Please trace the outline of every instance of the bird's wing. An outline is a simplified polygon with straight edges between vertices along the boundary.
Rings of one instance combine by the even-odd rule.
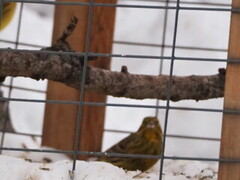
[[[133,154],[137,154],[143,144],[143,138],[134,133],[132,134],[131,134],[127,137],[122,140],[107,150],[106,152],[123,153]]]

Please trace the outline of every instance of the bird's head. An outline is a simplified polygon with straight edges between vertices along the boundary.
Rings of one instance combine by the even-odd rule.
[[[162,130],[160,126],[159,121],[156,117],[145,117],[140,127],[137,132],[137,134],[141,135],[142,136],[143,136],[149,140],[153,142],[157,142],[161,140],[162,138]]]

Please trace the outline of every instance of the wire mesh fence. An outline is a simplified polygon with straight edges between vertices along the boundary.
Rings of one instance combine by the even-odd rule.
[[[230,12],[239,12],[240,10],[231,8],[231,1],[184,1],[178,0],[174,1],[154,0],[150,1],[138,0],[133,1],[119,0],[117,4],[113,3],[95,2],[92,0],[85,2],[45,1],[22,0],[20,1],[1,1],[1,5],[5,2],[17,2],[18,8],[16,31],[15,39],[8,39],[0,35],[0,44],[6,44],[0,48],[5,48],[10,45],[13,49],[1,49],[0,51],[13,51],[39,53],[67,55],[75,55],[84,57],[84,63],[80,90],[79,101],[63,100],[53,100],[45,99],[45,92],[46,84],[42,84],[44,88],[36,89],[31,85],[27,87],[15,85],[13,82],[18,80],[10,78],[0,86],[5,93],[0,100],[6,103],[6,109],[11,111],[9,103],[17,103],[42,104],[41,108],[43,109],[45,103],[58,104],[72,104],[78,106],[78,111],[73,150],[52,150],[25,148],[8,147],[4,146],[5,133],[12,133],[20,135],[41,136],[39,133],[8,132],[6,129],[6,116],[2,130],[0,151],[24,151],[58,153],[68,154],[73,155],[73,164],[72,171],[75,171],[78,155],[105,156],[158,159],[160,160],[159,179],[161,180],[163,176],[164,160],[168,159],[183,160],[211,161],[216,162],[240,162],[238,159],[228,159],[218,158],[218,152],[210,153],[206,156],[195,155],[194,153],[189,156],[185,155],[181,155],[181,150],[167,151],[170,147],[175,148],[179,145],[179,150],[182,142],[172,141],[167,139],[183,139],[187,148],[194,146],[198,143],[202,145],[199,141],[214,142],[210,147],[214,146],[219,150],[222,113],[239,113],[240,111],[234,110],[222,110],[223,102],[222,98],[210,103],[193,102],[173,103],[170,99],[171,95],[172,77],[176,75],[187,75],[190,68],[190,73],[198,72],[198,67],[202,74],[215,71],[219,65],[225,67],[228,60],[227,55],[227,49],[228,31],[222,36],[223,42],[213,42],[194,44],[194,40],[199,40],[194,36],[201,36],[201,32],[205,30],[204,35],[209,34],[200,38],[208,38],[215,35],[217,30],[224,26],[228,29],[230,20],[225,20],[224,24],[220,25],[214,20],[215,26],[211,32],[201,28],[206,26],[205,21],[211,19],[207,16],[212,13],[216,13],[212,19],[223,14],[226,19],[230,19]],[[109,122],[116,123],[115,127],[122,123],[130,124],[122,119],[132,119],[138,124],[138,117],[149,113],[160,118],[163,130],[162,155],[126,154],[79,151],[81,125],[81,121],[83,116],[83,108],[87,106],[107,106],[106,123],[104,137],[105,139],[103,149],[109,146],[109,142],[113,133],[126,135],[134,131],[133,130],[112,128],[106,124]],[[167,74],[169,78],[167,89],[167,100],[163,101],[157,100],[146,100],[140,101],[121,99],[109,97],[107,103],[91,102],[84,101],[87,65],[88,57],[100,57],[112,57],[112,70],[120,70],[121,65],[129,64],[130,72],[142,73],[134,68],[137,64],[143,64],[143,66],[151,66],[155,70],[145,71],[143,70],[143,74],[149,74],[160,75]],[[87,28],[85,42],[85,48],[83,52],[50,52],[34,50],[23,50],[20,46],[26,49],[30,48],[37,49],[49,46],[49,44],[37,44],[21,39],[21,23],[24,18],[24,8],[26,4],[32,4],[36,5],[43,4],[51,6],[63,5],[82,6],[88,7]],[[92,24],[94,9],[96,7],[102,7],[117,8],[117,14],[114,34],[121,34],[125,26],[130,25],[133,30],[125,33],[129,35],[125,38],[121,39],[116,35],[113,42],[113,52],[106,53],[102,52],[92,52],[90,49]],[[211,117],[217,122],[209,124],[218,128],[217,133],[209,133],[210,136],[198,132],[207,132],[202,128],[207,128],[211,131],[215,127],[205,127],[192,119],[191,115],[196,119]],[[12,96],[12,90],[18,90],[42,94],[42,99],[16,96]],[[192,22],[187,22],[183,17],[192,16],[197,28],[201,29],[197,32],[192,34],[183,33]],[[187,126],[189,123],[189,128],[199,133],[188,134],[170,128],[173,126]],[[150,21],[152,11],[161,12],[160,23],[156,23],[152,25],[146,24]],[[136,15],[126,22],[126,19],[118,19],[119,14],[128,12],[132,10]],[[147,40],[140,37],[145,33],[144,28],[159,36]],[[185,123],[173,121],[174,118],[180,121],[177,116],[182,116],[188,119]],[[111,119],[118,110],[120,115],[115,121]],[[138,14],[144,13],[146,20],[138,19]],[[140,25],[134,25],[133,19],[140,21]],[[188,114],[184,115],[182,112],[192,112],[197,114]],[[208,67],[199,68],[201,63]],[[213,66],[208,63],[221,63]],[[208,114],[218,114],[214,117]],[[196,124],[190,124],[193,120]],[[197,16],[203,17],[199,20]],[[224,47],[217,44],[224,44]],[[44,115],[39,115],[40,119]],[[205,147],[205,152],[209,149]],[[136,37],[133,32],[137,33]],[[196,12],[196,16],[192,15]],[[184,127],[180,130],[184,131]],[[173,152],[173,156],[169,154]]]

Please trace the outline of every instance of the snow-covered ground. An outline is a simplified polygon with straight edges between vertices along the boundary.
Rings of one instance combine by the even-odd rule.
[[[229,28],[230,13],[210,11],[189,11],[181,10],[179,17],[177,37],[177,46],[199,47],[227,49]],[[156,44],[161,44],[162,37],[164,10],[155,9],[117,8],[114,41],[123,41]],[[206,137],[220,138],[222,115],[221,113],[197,111],[169,110],[168,125],[167,134],[171,134]],[[51,5],[25,4],[23,9],[23,13],[19,40],[20,42],[34,44],[42,46],[49,46],[51,43],[53,13]],[[145,116],[154,115],[158,110],[158,116],[163,127],[165,119],[165,110],[146,108],[107,107],[105,129],[112,129],[130,131],[136,131]],[[41,134],[44,108],[44,104],[40,103],[18,102],[10,102],[11,115],[16,131],[37,134]],[[219,155],[219,141],[212,141],[194,140],[175,138],[167,138],[165,155],[172,156],[207,157],[217,158]],[[126,65],[130,73],[159,75],[160,60],[154,59],[113,58],[111,70],[120,71],[122,65]],[[193,74],[198,75],[216,74],[218,69],[226,66],[226,63],[214,62],[186,61],[179,60],[174,62],[174,75],[189,75]],[[113,53],[118,54],[159,56],[161,51],[160,47],[155,47],[127,45],[119,44],[115,43],[113,47]],[[223,103],[223,98],[197,102],[189,100],[177,102],[171,102],[170,106],[222,109]],[[176,49],[175,56],[186,57],[223,58],[227,57],[227,52],[196,50]],[[17,163],[24,168],[31,167],[31,171],[23,175],[25,177],[30,177],[39,173],[41,164],[30,163],[17,159],[9,159],[5,157],[0,157],[0,167],[6,168],[13,163]],[[35,81],[25,78],[15,78],[13,82],[15,86],[44,90],[46,89],[46,81]],[[19,10],[21,5],[18,5],[18,12],[10,26],[0,33],[0,39],[15,41]],[[112,103],[148,105],[156,105],[156,100],[135,100],[124,98],[117,98],[109,96],[107,102]],[[68,177],[68,170],[71,165],[70,161],[61,161],[54,164],[46,165],[54,170],[48,175],[48,171],[39,178],[47,179],[61,167],[66,170],[62,172],[62,177]],[[38,99],[45,100],[45,94],[37,92],[28,92],[21,90],[13,89],[11,97],[16,98]],[[104,132],[103,151],[128,134],[118,133]],[[169,10],[166,38],[166,45],[172,45],[175,10]],[[29,148],[39,147],[39,140],[37,146],[30,138],[25,142],[24,138],[7,137],[5,145],[10,143],[12,147],[21,147],[21,143],[26,143]],[[188,168],[183,170],[186,167],[191,166],[190,169],[194,167],[196,162],[190,162],[190,165],[186,164],[180,165],[186,161],[174,162],[176,169],[183,167],[181,171],[169,170],[172,175],[171,180],[180,179],[180,176],[174,179],[175,174],[179,175],[184,172],[189,172]],[[105,172],[105,164],[78,162],[78,168],[82,168],[89,167],[90,170],[93,165],[102,170],[98,175]],[[118,0],[122,4],[164,5],[156,2],[145,2]],[[230,3],[230,0],[191,0],[197,2]],[[163,74],[168,74],[170,65],[168,60],[163,60]],[[116,172],[123,177],[127,177],[128,173],[116,168]],[[15,48],[12,44],[0,42],[0,47],[10,47]],[[169,48],[164,51],[164,56],[170,56],[173,49]],[[39,49],[29,46],[19,45],[18,48],[31,49]],[[207,169],[211,164],[202,168],[197,168],[190,173],[194,173],[196,169]],[[6,97],[8,92],[8,88],[2,88]],[[159,101],[160,105],[166,105],[166,101]],[[154,167],[156,173],[160,166],[159,164]],[[166,161],[164,165],[167,167],[171,161]],[[7,78],[6,84],[10,84],[10,78]],[[134,173],[129,176],[130,180],[135,175]],[[216,168],[212,171],[215,177]],[[10,161],[8,165],[3,162]],[[110,166],[110,170],[115,168]],[[191,6],[183,4],[182,6]],[[79,173],[79,177],[83,174]]]
[[[71,179],[73,177],[77,180],[79,179],[90,180],[128,180],[136,179],[147,180],[158,180],[159,176],[158,172],[151,172],[151,169],[149,172],[131,171],[125,171],[122,169],[105,162],[96,162],[76,161],[76,169],[73,176],[72,170],[72,160],[64,160],[58,161],[51,163],[41,163],[24,159],[16,158],[5,156],[0,156],[0,164],[1,178],[7,180],[52,180],[56,179],[67,180]],[[167,161],[163,176],[163,180],[197,180],[201,179],[210,180],[217,180],[216,166],[204,163],[188,161],[189,162],[179,162],[171,160]]]

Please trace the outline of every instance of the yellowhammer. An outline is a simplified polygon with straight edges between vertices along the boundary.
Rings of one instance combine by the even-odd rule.
[[[133,133],[128,136],[107,150],[106,152],[113,153],[137,154],[154,155],[161,155],[162,149],[162,131],[157,118],[153,117],[147,117],[143,120],[142,124],[136,133]],[[122,168],[126,170],[138,170],[145,171],[152,167],[158,160],[158,159],[135,158],[114,157],[110,157],[106,156],[97,158],[101,161],[105,161]]]
[[[4,29],[11,21],[14,15],[16,8],[16,3],[12,2],[4,2],[3,5],[1,13],[2,13],[2,18],[0,24],[0,31]]]

